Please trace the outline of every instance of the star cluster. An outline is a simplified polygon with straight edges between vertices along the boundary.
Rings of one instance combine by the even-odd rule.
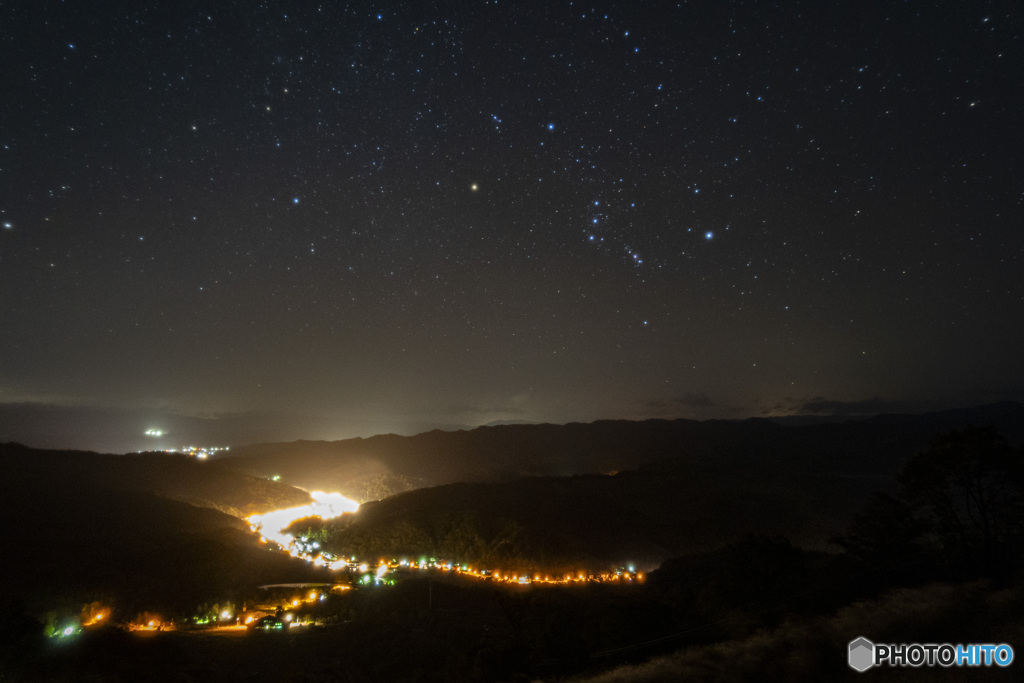
[[[9,3],[0,8],[0,64],[6,91],[0,105],[0,354],[0,402],[152,407],[196,415],[289,410],[324,416],[322,436],[364,434],[408,424],[471,425],[496,420],[589,420],[607,417],[730,417],[795,412],[812,401],[983,399],[1019,395],[1023,386],[1024,220],[1020,73],[1024,73],[1021,8],[1010,3],[730,2],[200,3]]]

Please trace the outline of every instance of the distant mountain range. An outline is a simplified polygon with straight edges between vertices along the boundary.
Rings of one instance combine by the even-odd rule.
[[[299,442],[236,448],[224,462],[263,476],[274,474],[303,487],[337,490],[365,502],[358,515],[329,522],[335,550],[368,556],[423,552],[471,559],[478,557],[540,565],[615,564],[632,559],[652,566],[672,556],[707,551],[749,533],[784,535],[805,547],[828,548],[828,539],[844,530],[874,491],[892,489],[901,466],[941,433],[971,425],[995,425],[1014,445],[1024,441],[1024,404],[1002,403],[976,408],[921,415],[886,415],[840,422],[824,420],[790,421],[603,421],[590,424],[494,426],[453,433],[435,431],[412,437],[384,436],[335,442]],[[504,543],[504,555],[487,550]],[[514,531],[516,549],[512,550],[507,537]]]
[[[848,476],[886,480],[912,455],[925,448],[938,433],[971,425],[995,425],[1013,443],[1024,441],[1024,403],[999,403],[979,407],[918,415],[884,415],[860,419],[800,418],[694,421],[689,420],[601,421],[588,424],[499,425],[452,432],[435,430],[414,436],[385,435],[336,441],[300,441],[236,447],[217,461],[260,477],[280,476],[282,480],[309,490],[335,490],[362,502],[381,499],[407,490],[460,482],[502,482],[524,477],[614,473],[644,468],[718,470],[731,469],[738,473],[771,471],[774,467],[806,473],[828,470]]]
[[[749,533],[781,534],[806,547],[825,548],[831,535],[843,531],[873,491],[893,488],[897,471],[939,434],[970,425],[995,426],[1014,446],[1024,442],[1024,404],[1002,403],[977,408],[922,415],[889,415],[846,421],[614,421],[561,425],[502,425],[455,432],[434,431],[410,437],[387,435],[345,441],[268,444],[232,449],[230,455],[205,461],[161,453],[102,455],[88,452],[35,450],[15,444],[0,444],[0,533],[6,542],[0,565],[4,593],[25,600],[92,600],[116,595],[125,604],[185,609],[209,595],[227,595],[253,585],[317,575],[313,567],[261,547],[241,519],[251,513],[308,503],[306,490],[336,490],[365,503],[359,513],[326,524],[332,548],[366,557],[427,552],[456,558],[552,568],[621,564],[632,560],[651,568],[669,557],[707,551]]]

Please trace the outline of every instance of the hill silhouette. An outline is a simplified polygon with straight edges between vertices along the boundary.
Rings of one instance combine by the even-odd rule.
[[[218,510],[233,516],[243,518],[258,512],[305,504],[311,501],[308,493],[287,484],[244,474],[216,462],[199,460],[185,455],[161,452],[118,455],[102,454],[85,451],[55,451],[34,449],[17,444],[0,444],[0,463],[5,469],[7,485],[17,486],[19,482],[76,481],[84,488],[96,487],[121,491],[149,492],[164,497]]]
[[[246,593],[256,585],[318,575],[309,565],[260,545],[243,520],[219,510],[260,511],[309,501],[305,492],[273,482],[259,482],[233,471],[180,457],[157,454],[118,456],[69,451],[40,451],[13,444],[0,445],[0,534],[5,540],[5,552],[0,555],[0,576],[4,577],[3,593],[31,606],[75,605],[96,600],[117,606],[123,615],[134,610],[166,610],[168,614],[186,614],[200,603]],[[204,503],[197,506],[181,499]]]
[[[897,472],[940,433],[970,423],[993,424],[1018,442],[1023,433],[1024,411],[1019,404],[998,404],[987,408],[918,416],[884,416],[867,419],[786,426],[767,420],[695,422],[601,422],[590,425],[493,427],[453,434],[432,433],[418,437],[386,437],[333,444],[291,444],[284,450],[293,460],[280,465],[297,473],[319,463],[337,473],[369,461],[388,476],[438,480],[462,474],[477,476],[478,481],[447,484],[405,492],[363,505],[358,515],[347,515],[324,525],[332,551],[366,557],[423,554],[495,566],[590,567],[640,562],[651,567],[672,556],[706,552],[751,533],[786,536],[806,548],[829,548],[829,538],[842,532],[875,491],[893,489]],[[611,475],[535,476],[546,471],[584,472],[613,467]],[[511,480],[511,472],[534,475]],[[636,468],[613,472],[626,464]]]
[[[713,665],[721,643],[762,666],[773,661],[761,648],[766,633],[773,644],[802,643],[805,659],[772,670],[775,678],[792,678],[788,665],[818,681],[849,672],[840,654],[851,632],[875,635],[875,625],[892,622],[881,638],[915,637],[902,613],[922,599],[913,624],[945,634],[973,613],[962,639],[976,638],[978,624],[995,623],[991,642],[1010,639],[1021,602],[1019,582],[996,594],[979,584],[963,584],[971,600],[952,600],[960,586],[912,588],[935,573],[899,579],[846,553],[820,553],[833,533],[845,530],[873,491],[896,488],[895,474],[942,433],[970,424],[992,425],[1017,446],[1024,435],[1024,410],[1016,403],[924,416],[891,416],[841,421],[602,422],[591,425],[505,425],[451,434],[436,432],[409,438],[386,436],[335,444],[268,445],[254,450],[278,471],[254,472],[247,455],[207,463],[161,454],[118,456],[0,446],[0,531],[7,542],[0,563],[7,618],[0,664],[13,662],[25,680],[54,680],[152,677],[153,671],[208,675],[334,680],[344,670],[355,679],[502,680],[573,675],[663,654],[649,664],[664,677]],[[309,607],[324,623],[304,633],[271,640],[183,631],[139,639],[112,631],[94,633],[56,658],[40,639],[25,657],[26,629],[41,630],[47,610],[73,614],[93,600],[111,606],[123,621],[139,610],[180,616],[208,610],[214,601],[253,601],[257,584],[328,580],[335,576],[260,545],[235,514],[307,501],[306,493],[263,477],[293,471],[311,488],[346,488],[320,476],[361,472],[378,488],[439,483],[364,503],[359,513],[324,522],[313,519],[324,548],[369,559],[426,554],[486,568],[551,574],[635,563],[653,571],[646,581],[552,586],[491,584],[440,570],[397,570],[395,586],[365,584]],[[917,591],[885,595],[890,583]],[[475,481],[443,482],[468,473]]]
[[[691,469],[740,476],[756,471],[758,477],[775,468],[797,473],[829,471],[853,478],[889,479],[911,455],[924,448],[937,433],[974,425],[994,425],[1014,444],[1024,439],[1024,404],[1000,403],[974,408],[919,415],[885,415],[837,422],[828,418],[806,418],[798,422],[762,419],[695,421],[688,420],[600,421],[589,424],[501,425],[454,432],[433,431],[410,437],[387,435],[330,442],[319,441],[261,444],[234,448],[218,461],[261,477],[281,476],[285,481],[307,489],[336,490],[361,502],[381,499],[410,489],[462,482],[502,482],[524,477],[605,474],[638,469]]]

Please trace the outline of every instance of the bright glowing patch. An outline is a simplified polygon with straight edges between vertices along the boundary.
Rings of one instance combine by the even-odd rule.
[[[326,520],[337,517],[346,512],[356,512],[359,507],[358,503],[336,492],[313,491],[310,495],[315,501],[311,504],[267,512],[262,515],[253,515],[246,519],[252,528],[260,534],[263,540],[272,540],[291,552],[297,558],[300,554],[299,549],[293,546],[295,538],[283,531],[295,521],[307,517],[319,517]]]

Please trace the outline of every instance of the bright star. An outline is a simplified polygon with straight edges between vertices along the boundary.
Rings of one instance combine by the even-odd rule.
[[[293,204],[299,204],[299,199],[298,197],[294,197],[292,201],[293,201]]]
[[[707,240],[711,240],[713,237],[713,232],[711,231],[707,231],[705,234],[706,241]]]

